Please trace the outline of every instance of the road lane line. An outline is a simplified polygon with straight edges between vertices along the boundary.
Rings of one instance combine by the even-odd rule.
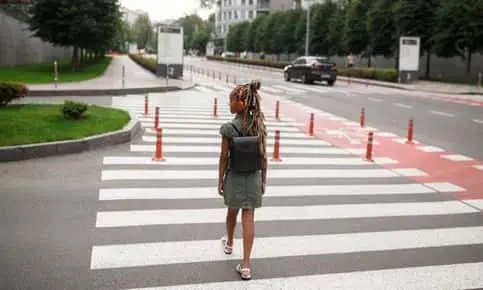
[[[472,120],[472,121],[479,124],[483,124],[483,120],[475,119]]]
[[[483,243],[483,227],[461,227],[456,228],[432,229],[358,233],[278,237],[258,237],[252,255],[254,260],[271,258],[334,254],[339,253],[351,253],[377,251],[387,251],[401,249],[413,249],[430,247],[459,246]],[[195,241],[185,241],[142,243],[102,245],[97,245],[92,248],[91,261],[91,269],[107,269],[176,264],[235,260],[239,259],[239,255],[226,255],[216,246],[219,240],[199,240]],[[216,216],[210,219],[219,222],[225,210],[221,209],[216,211]],[[469,207],[461,205],[459,211],[468,211]],[[235,239],[235,245],[241,245],[241,239]],[[283,217],[283,214],[276,214],[277,218]],[[128,220],[124,217],[118,221]],[[188,213],[179,216],[185,217]]]
[[[368,100],[375,102],[382,102],[382,100],[380,99],[369,97],[368,96]]]
[[[438,111],[430,110],[429,112],[434,115],[438,115],[448,117],[452,117],[456,116],[454,114]]]
[[[481,278],[481,270],[483,267],[483,263],[468,263],[466,264],[457,264],[391,269],[387,269],[368,271],[314,275],[278,278],[258,279],[250,281],[246,284],[238,281],[220,282],[159,287],[137,288],[137,290],[189,290],[193,289],[202,290],[249,289],[318,289],[316,285],[324,285],[324,289],[397,289],[404,285],[404,289],[409,290],[432,289],[474,289],[483,286],[483,278]],[[472,276],[474,279],[467,278]]]
[[[396,103],[395,106],[408,109],[412,109],[412,107],[413,106],[404,104],[398,103]]]

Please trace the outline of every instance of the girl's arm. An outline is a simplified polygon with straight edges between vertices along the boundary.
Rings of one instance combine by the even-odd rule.
[[[221,150],[219,159],[218,172],[218,180],[219,188],[220,190],[220,185],[223,185],[223,181],[227,164],[228,160],[229,142],[228,138],[224,136],[222,138],[221,146]]]

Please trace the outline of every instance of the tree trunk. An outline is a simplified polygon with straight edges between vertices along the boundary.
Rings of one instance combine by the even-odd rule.
[[[430,66],[431,62],[432,50],[433,49],[429,48],[428,49],[426,52],[426,67],[425,78],[426,80],[430,80]]]
[[[79,50],[77,46],[74,46],[73,50],[72,61],[72,70],[74,71],[78,68],[79,64]]]
[[[470,76],[471,72],[472,55],[472,49],[468,49],[467,52],[467,56],[466,69],[466,73],[468,77]]]
[[[85,49],[80,49],[80,62],[81,66],[84,66],[85,64]]]

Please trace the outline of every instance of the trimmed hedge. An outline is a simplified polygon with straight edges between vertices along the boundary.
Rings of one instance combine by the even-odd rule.
[[[156,59],[144,57],[138,54],[128,54],[131,59],[139,65],[149,71],[155,74],[156,74],[157,66]]]
[[[388,82],[397,82],[398,78],[398,74],[397,70],[393,69],[367,68],[356,67],[354,68],[337,68],[338,74],[344,76],[365,79],[369,79]],[[277,61],[254,59],[226,58],[219,56],[206,56],[208,60],[229,62],[260,66],[283,69],[282,68],[290,63],[286,61]]]
[[[7,106],[10,102],[14,100],[23,98],[27,96],[29,92],[28,88],[22,83],[7,81],[0,81],[0,107]]]

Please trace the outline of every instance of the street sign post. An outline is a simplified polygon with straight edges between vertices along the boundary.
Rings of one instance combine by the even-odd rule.
[[[399,48],[399,81],[405,83],[409,82],[412,79],[417,79],[417,74],[419,71],[420,47],[420,37],[408,37],[404,36],[400,37]]]

